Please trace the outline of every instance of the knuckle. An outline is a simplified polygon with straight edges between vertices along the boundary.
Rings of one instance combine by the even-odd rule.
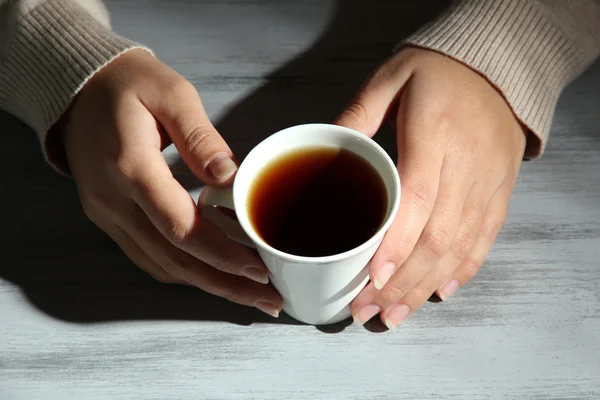
[[[493,218],[483,227],[482,234],[485,239],[491,242],[493,242],[503,226],[505,221],[505,214],[497,217]]]
[[[205,143],[209,142],[211,138],[213,138],[216,133],[212,127],[207,124],[205,125],[199,125],[192,129],[185,139],[184,149],[187,154],[192,154]]]
[[[401,236],[396,239],[393,247],[392,251],[394,255],[394,260],[396,263],[396,265],[401,265],[410,255],[412,248],[414,245],[414,239],[412,242],[405,236]]]
[[[472,246],[474,242],[473,237],[466,232],[460,232],[454,240],[450,248],[450,251],[457,260],[462,260],[466,257]]]
[[[97,223],[99,219],[99,213],[96,207],[93,202],[88,199],[82,199],[81,201],[82,207],[84,214],[88,219],[94,223]]]
[[[183,260],[176,254],[170,253],[166,260],[162,263],[162,267],[167,274],[171,276],[176,278],[185,280],[188,268],[187,263]]]
[[[165,270],[167,274],[172,275],[170,276],[180,277],[180,274],[179,269],[176,265],[175,261],[170,258],[168,258],[162,265],[163,269]]]
[[[451,238],[449,234],[444,229],[438,228],[429,232],[425,232],[424,241],[424,245],[426,250],[429,254],[431,258],[435,259],[439,259],[443,257],[448,251],[450,247],[451,243]]]
[[[392,56],[385,61],[380,67],[375,69],[368,77],[366,81],[366,87],[373,86],[379,86],[386,83],[394,80],[406,67],[406,60],[402,57],[398,57]],[[400,54],[404,52],[400,52]]]
[[[221,271],[229,273],[232,273],[236,272],[236,268],[233,268],[230,262],[224,258],[220,255],[218,255],[216,259],[211,263],[214,268]]]
[[[233,287],[228,287],[228,288],[222,290],[221,297],[222,297],[234,303],[242,304],[242,297],[240,292],[237,288]]]
[[[429,288],[425,286],[423,282],[418,282],[413,289],[415,295],[423,301],[424,301],[430,297],[435,291],[435,289]]]
[[[466,222],[468,227],[471,228],[480,227],[482,221],[484,216],[485,208],[481,203],[475,202],[467,206],[466,213]]]
[[[114,164],[117,175],[121,178],[127,181],[133,180],[135,176],[136,166],[134,161],[135,157],[129,157],[129,155],[121,154],[117,159]]]
[[[411,252],[418,239],[419,238],[412,235],[410,229],[403,228],[400,232],[392,232],[388,231],[379,248],[382,253],[390,254],[392,256],[392,260],[397,265],[402,265]]]
[[[367,118],[368,116],[366,107],[358,100],[354,100],[345,110],[344,116],[349,119],[360,127],[359,130],[362,130],[364,122],[368,120]]]
[[[467,281],[471,280],[477,273],[483,262],[482,260],[475,259],[471,257],[467,257],[463,262],[462,269],[463,269],[463,273],[466,279],[463,284]]]
[[[407,291],[401,287],[393,285],[386,285],[380,292],[380,294],[383,304],[391,304],[400,301],[406,295]]]
[[[183,78],[178,78],[168,82],[166,90],[164,91],[167,101],[178,101],[184,99],[192,93],[197,93],[195,88],[193,84],[187,80]]]
[[[158,273],[150,273],[151,277],[156,281],[160,283],[166,284],[171,283],[167,275],[165,275]]]
[[[455,117],[447,112],[443,111],[438,113],[437,117],[435,121],[436,130],[441,133],[444,138],[451,133],[455,128],[456,123],[455,122]]]
[[[175,220],[172,220],[167,223],[166,236],[170,243],[171,243],[177,247],[180,248],[184,246],[188,237],[189,229],[183,224]]]
[[[431,206],[433,196],[430,189],[426,185],[422,184],[418,184],[417,186],[412,189],[412,203],[414,208],[423,214],[429,215],[432,210],[432,204]]]
[[[168,284],[176,283],[177,281],[176,279],[164,271],[152,271],[147,273],[155,280],[161,283]]]
[[[97,224],[105,218],[110,217],[112,208],[109,203],[108,199],[102,194],[88,193],[84,195],[82,193],[80,200],[82,209],[85,216],[91,221],[96,224]]]
[[[394,69],[393,63],[390,59],[389,61],[381,65],[382,66],[371,71],[364,82],[363,86],[366,86],[383,82],[389,79],[393,75]]]

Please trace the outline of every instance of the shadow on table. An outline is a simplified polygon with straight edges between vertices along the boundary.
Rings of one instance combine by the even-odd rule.
[[[20,122],[6,114],[0,114],[0,126],[5,143],[9,142],[1,161],[0,178],[2,182],[2,221],[0,257],[0,277],[20,286],[28,300],[45,313],[62,320],[79,323],[127,320],[200,320],[223,321],[237,324],[268,323],[299,324],[285,315],[276,321],[254,309],[236,305],[193,288],[159,284],[135,268],[113,243],[83,216],[72,181],[60,177],[44,164],[33,133]],[[433,0],[421,2],[390,0],[378,2],[375,8],[370,1],[340,1],[326,32],[310,49],[268,76],[268,83],[237,103],[216,125],[226,138],[239,158],[243,158],[250,148],[269,134],[290,125],[309,122],[329,122],[341,111],[368,73],[387,57],[397,41],[434,16],[445,4]],[[394,155],[393,136],[389,131],[376,139]],[[174,169],[191,190],[189,174],[181,163],[175,163]],[[339,324],[318,329],[330,333],[342,331],[350,322],[345,321]],[[382,324],[373,322],[366,326],[371,331],[382,331]],[[254,135],[251,140],[236,140],[237,135]]]

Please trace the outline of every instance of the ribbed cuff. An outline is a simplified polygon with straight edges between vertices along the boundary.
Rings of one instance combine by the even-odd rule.
[[[46,158],[57,168],[64,171],[62,156],[46,142],[47,132],[67,109],[73,99],[86,82],[100,69],[123,53],[132,49],[145,47],[114,34],[96,20],[74,1],[62,0],[48,0],[17,18],[14,22],[16,26],[8,32],[11,36],[5,41],[6,46],[2,51],[3,58],[0,68],[0,106],[20,118],[36,131],[43,145]]]
[[[542,154],[550,129],[553,112],[562,89],[590,63],[589,59],[549,14],[545,8],[535,1],[525,0],[468,0],[457,3],[438,19],[401,43],[400,47],[406,45],[415,46],[440,52],[467,65],[487,78],[505,98],[516,116],[529,130],[525,158],[535,158]]]

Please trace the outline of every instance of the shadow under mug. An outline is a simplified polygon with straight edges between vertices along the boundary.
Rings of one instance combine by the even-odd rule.
[[[321,325],[337,323],[351,316],[349,305],[369,280],[368,263],[376,251],[396,215],[399,206],[401,194],[400,180],[396,167],[384,149],[367,136],[348,128],[326,124],[305,124],[291,127],[273,134],[257,145],[242,162],[235,177],[233,187],[224,189],[206,187],[200,192],[199,205],[207,212],[217,206],[229,208],[235,211],[238,222],[219,213],[211,213],[213,219],[230,238],[257,250],[270,273],[270,280],[284,300],[283,311],[295,319],[311,325]],[[335,255],[319,257],[308,257],[289,254],[272,247],[261,238],[252,225],[247,206],[251,188],[255,179],[266,165],[283,154],[307,147],[327,147],[342,148],[359,155],[372,165],[384,182],[387,198],[387,207],[384,220],[377,232],[368,240],[351,250]]]

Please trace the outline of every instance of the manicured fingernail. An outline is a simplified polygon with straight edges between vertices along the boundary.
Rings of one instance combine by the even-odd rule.
[[[404,304],[399,304],[390,309],[387,313],[385,320],[385,324],[390,330],[396,327],[404,322],[407,318],[410,312],[410,307]]]
[[[439,291],[439,297],[444,301],[448,299],[459,287],[459,282],[456,280],[451,280],[451,281],[445,284]]]
[[[258,301],[255,305],[256,308],[265,313],[275,318],[278,318],[280,312],[278,308],[272,304],[268,302],[264,301]]]
[[[362,325],[368,321],[381,311],[380,307],[374,304],[368,304],[359,309],[359,311],[353,316],[354,324],[358,325]]]
[[[269,282],[268,272],[265,272],[255,267],[244,267],[241,271],[241,275],[247,278],[262,284],[268,284]]]
[[[381,290],[384,286],[389,280],[396,270],[395,263],[387,262],[380,267],[374,277],[373,282],[374,285],[377,290]]]
[[[224,154],[219,154],[212,159],[208,165],[208,170],[215,178],[219,179],[223,179],[233,174],[238,168],[234,161],[228,156]]]

